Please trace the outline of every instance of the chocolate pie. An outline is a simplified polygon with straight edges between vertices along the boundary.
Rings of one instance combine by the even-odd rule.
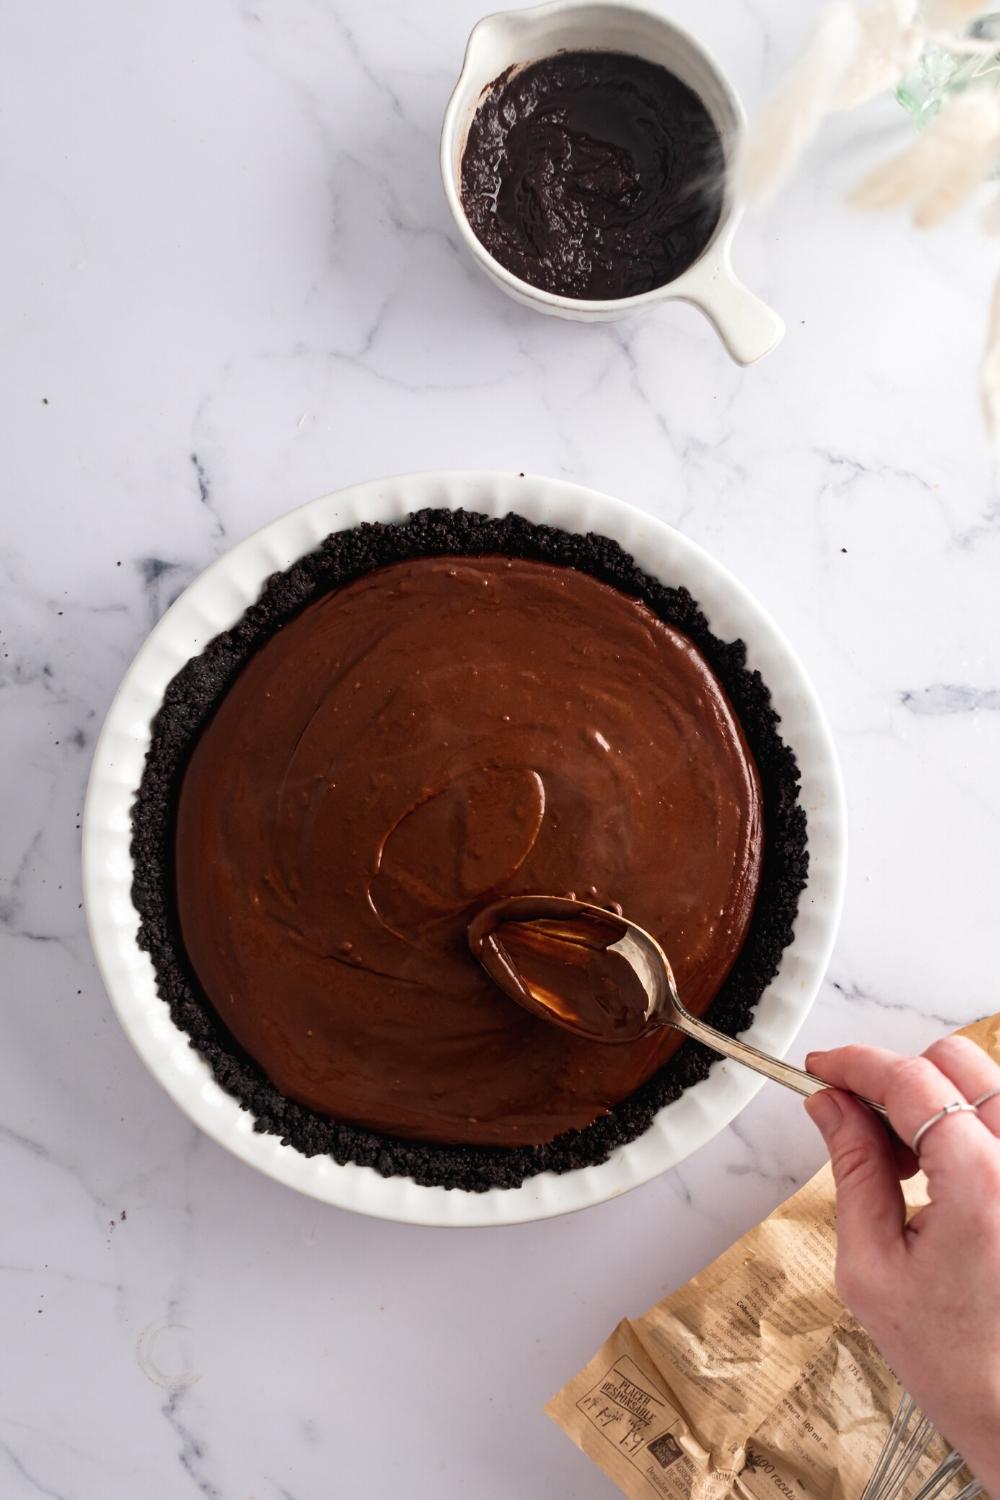
[[[688,593],[651,581],[613,541],[461,512],[424,511],[395,526],[364,526],[329,537],[318,550],[269,580],[257,604],[174,677],[158,714],[133,816],[134,898],[163,999],[222,1084],[288,1144],[430,1183],[478,1190],[603,1160],[614,1146],[643,1132],[656,1109],[706,1073],[711,1057],[670,1031],[615,1047],[574,1036],[519,1009],[490,982],[467,950],[467,923],[481,906],[506,894],[568,894],[623,910],[663,942],[686,1005],[730,1030],[742,1029],[787,944],[806,870],[805,817],[797,801],[797,770],[759,676],[746,670],[744,646],[715,639]]]

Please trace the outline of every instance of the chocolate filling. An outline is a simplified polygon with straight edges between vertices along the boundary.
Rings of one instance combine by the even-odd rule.
[[[276,632],[316,599],[377,568],[412,557],[501,555],[573,567],[643,601],[655,615],[693,641],[725,688],[759,770],[764,806],[765,848],[758,897],[745,942],[710,1011],[712,1021],[731,1031],[742,1029],[787,944],[807,866],[804,813],[797,804],[797,771],[792,753],[781,742],[765,685],[746,668],[742,642],[724,644],[712,636],[689,593],[649,580],[614,542],[534,526],[515,515],[496,521],[464,512],[424,511],[395,526],[364,526],[329,537],[316,551],[268,581],[259,600],[233,629],[218,637],[172,679],[153,725],[152,742],[133,812],[134,900],[141,917],[139,940],[153,958],[160,994],[222,1084],[256,1115],[256,1129],[274,1132],[308,1155],[327,1152],[336,1159],[370,1165],[385,1175],[409,1175],[419,1182],[473,1190],[516,1185],[539,1170],[563,1171],[604,1159],[615,1146],[642,1133],[658,1108],[706,1073],[712,1057],[691,1044],[599,1120],[545,1143],[512,1146],[447,1144],[406,1139],[335,1119],[283,1095],[222,1025],[194,975],[180,935],[175,905],[173,847],[178,790],[194,744],[244,666]]]
[[[645,605],[574,569],[519,558],[413,559],[380,569],[310,604],[248,662],[198,740],[182,783],[177,816],[177,899],[183,942],[200,983],[226,1025],[284,1095],[334,1117],[414,1139],[486,1145],[538,1145],[592,1122],[649,1078],[681,1042],[669,1029],[616,1050],[562,1031],[509,1002],[468,950],[467,924],[496,897],[576,890],[594,902],[621,907],[668,948],[684,1001],[699,1014],[716,994],[744,941],[758,882],[762,839],[759,783],[738,721],[704,660],[686,637],[657,619]]]

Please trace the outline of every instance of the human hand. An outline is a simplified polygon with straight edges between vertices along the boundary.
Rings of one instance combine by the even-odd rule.
[[[807,1068],[834,1087],[810,1097],[806,1107],[830,1151],[837,1192],[838,1238],[836,1278],[838,1294],[870,1334],[900,1381],[964,1459],[984,1487],[1000,1500],[1000,1094],[982,1105],[977,1113],[952,1114],[929,1128],[920,1143],[919,1167],[926,1173],[931,1202],[907,1223],[899,1178],[912,1175],[918,1164],[910,1151],[893,1142],[880,1120],[844,1088],[884,1105],[897,1135],[905,1142],[942,1107],[958,1098],[971,1102],[1000,1086],[1000,1070],[981,1048],[966,1038],[950,1037],[934,1043],[922,1057],[905,1057],[880,1049],[856,1046],[809,1054]]]

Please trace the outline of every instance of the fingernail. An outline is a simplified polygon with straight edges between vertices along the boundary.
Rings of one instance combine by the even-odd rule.
[[[810,1052],[806,1058],[806,1067],[811,1070],[811,1066],[814,1060],[823,1058],[826,1054],[824,1050],[816,1050]]]
[[[824,1136],[835,1130],[843,1117],[842,1108],[835,1094],[830,1089],[825,1089],[810,1097],[806,1103],[806,1111]]]

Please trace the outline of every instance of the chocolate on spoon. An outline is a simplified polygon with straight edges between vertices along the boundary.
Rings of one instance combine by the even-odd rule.
[[[524,896],[504,899],[482,909],[468,926],[469,947],[496,984],[514,1001],[543,1019],[597,1042],[613,1044],[635,1041],[658,1027],[669,1026],[806,1097],[829,1087],[824,1081],[723,1033],[692,1015],[681,1003],[667,954],[651,934],[625,917],[595,905],[560,897]],[[866,1099],[868,1107],[886,1119],[884,1107]]]

